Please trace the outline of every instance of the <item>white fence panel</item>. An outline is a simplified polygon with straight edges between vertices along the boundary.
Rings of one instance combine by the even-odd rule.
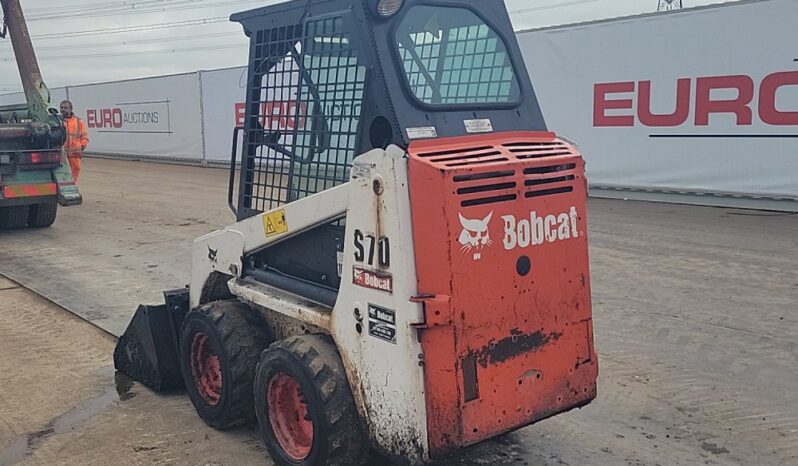
[[[233,129],[237,126],[242,126],[244,122],[246,93],[246,87],[248,76],[246,67],[201,72],[204,129],[206,157],[209,162],[224,162],[230,160],[232,147]]]
[[[518,33],[518,37],[549,128],[579,142],[587,160],[591,184],[601,186],[788,198],[798,198],[798,59],[795,46],[798,42],[798,2],[791,0],[751,1],[683,12]]]
[[[202,142],[199,81],[197,73],[72,87],[69,87],[69,95],[74,105],[76,114],[87,122],[90,140],[88,152],[102,154],[152,157],[161,158],[202,160]]]

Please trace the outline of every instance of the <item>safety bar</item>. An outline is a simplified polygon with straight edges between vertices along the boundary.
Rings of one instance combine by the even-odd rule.
[[[233,200],[235,179],[238,147],[239,133],[246,129],[242,126],[236,126],[233,130],[233,138],[231,156],[228,191],[228,205],[237,218],[238,216],[238,210]]]

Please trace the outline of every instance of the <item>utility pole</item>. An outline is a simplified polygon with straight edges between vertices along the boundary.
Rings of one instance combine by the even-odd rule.
[[[681,9],[683,8],[683,0],[658,0],[658,7],[657,11],[669,11]]]

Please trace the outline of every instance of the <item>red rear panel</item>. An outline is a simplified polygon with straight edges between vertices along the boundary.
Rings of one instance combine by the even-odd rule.
[[[410,188],[419,290],[425,303],[426,324],[420,334],[424,351],[430,448],[433,457],[585,404],[595,397],[598,366],[593,346],[586,213],[587,192],[583,159],[573,148],[550,133],[506,133],[415,142],[410,147]]]

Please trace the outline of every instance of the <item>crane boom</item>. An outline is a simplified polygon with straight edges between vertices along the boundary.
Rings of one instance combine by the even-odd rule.
[[[43,80],[22,9],[18,0],[0,0],[4,15],[4,29],[7,28],[7,33],[10,37],[27,103],[27,117],[32,120],[47,123],[50,118],[49,112],[51,96],[49,90]]]

